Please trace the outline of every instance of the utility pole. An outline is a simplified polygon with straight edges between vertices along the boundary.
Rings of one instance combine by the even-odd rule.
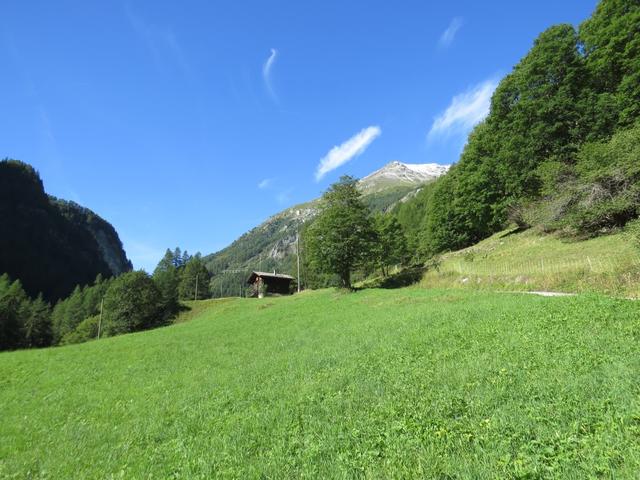
[[[196,274],[195,292],[195,296],[194,300],[197,300],[198,296],[198,275],[200,274]]]
[[[301,289],[300,266],[300,262],[299,239],[299,218],[300,212],[298,209],[296,212],[296,243],[297,265],[297,292],[300,293]]]
[[[97,339],[101,338],[100,337],[101,330],[101,326],[103,311],[103,302],[104,298],[101,299],[100,310],[99,321],[98,326]]]
[[[297,264],[297,292],[300,293],[301,289],[300,267],[300,262],[299,241],[299,231],[297,228],[296,237],[296,242]]]

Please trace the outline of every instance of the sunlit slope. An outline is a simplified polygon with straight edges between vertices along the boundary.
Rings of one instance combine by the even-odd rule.
[[[68,347],[0,354],[0,478],[7,478],[394,478],[586,478],[590,475],[632,479],[640,469],[640,303],[594,296],[550,299],[516,294],[408,289],[364,291],[347,295],[324,290],[280,299],[214,301],[192,320],[167,328]]]
[[[506,288],[512,290],[559,290],[571,292],[601,292],[624,296],[640,296],[640,251],[628,234],[621,233],[580,241],[563,240],[553,235],[545,235],[531,230],[521,233],[501,232],[469,248],[443,255],[437,269],[431,268],[423,280],[423,286],[436,287]]]

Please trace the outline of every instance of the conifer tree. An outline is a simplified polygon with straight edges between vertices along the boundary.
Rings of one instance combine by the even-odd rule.
[[[28,315],[25,320],[24,331],[26,347],[44,347],[50,345],[52,340],[51,321],[51,306],[45,301],[40,293],[37,298],[31,302]]]
[[[183,266],[182,259],[182,253],[180,248],[176,247],[173,252],[173,258],[172,260],[174,267],[179,268]]]
[[[165,255],[158,264],[154,271],[152,278],[160,293],[161,297],[161,307],[165,319],[169,319],[177,313],[179,309],[179,303],[178,290],[180,282],[181,272],[174,264],[174,255],[168,248]]]
[[[23,289],[19,280],[9,283],[8,277],[2,276],[0,279],[0,350],[21,348],[25,345],[24,326],[24,319],[29,315],[29,301],[27,296]]]
[[[179,298],[185,300],[202,299],[209,298],[210,294],[209,286],[211,277],[209,272],[202,261],[200,254],[196,254],[195,256],[191,257],[185,266],[181,276],[179,287]],[[197,297],[196,294],[196,283],[197,285]]]

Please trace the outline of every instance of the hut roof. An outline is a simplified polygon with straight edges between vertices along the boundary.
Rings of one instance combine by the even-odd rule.
[[[274,279],[291,280],[295,279],[292,276],[284,274],[277,274],[274,272],[267,272],[253,271],[250,276],[247,282],[251,284],[255,282],[256,278],[260,277],[265,279],[272,278]]]

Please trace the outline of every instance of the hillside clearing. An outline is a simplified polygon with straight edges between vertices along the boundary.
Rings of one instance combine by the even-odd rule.
[[[591,476],[633,478],[640,469],[640,304],[597,296],[546,298],[513,294],[412,288],[397,290],[370,290],[348,295],[328,290],[275,299],[215,301],[190,321],[165,328],[66,347],[0,354],[0,478],[381,478],[585,478]]]
[[[563,240],[553,235],[543,235],[533,230],[517,233],[508,230],[499,233],[471,247],[443,255],[437,269],[431,268],[424,277],[420,285],[427,287],[518,290],[533,291],[548,291],[572,293],[581,292],[599,292],[624,297],[640,297],[640,252],[626,233],[604,236],[582,241]]]

